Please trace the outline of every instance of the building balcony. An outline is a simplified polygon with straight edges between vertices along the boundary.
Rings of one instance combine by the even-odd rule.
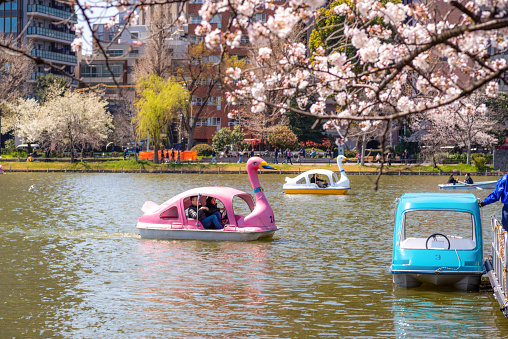
[[[38,27],[32,26],[27,27],[27,37],[36,38],[44,40],[55,41],[66,43],[72,42],[76,38],[75,34],[57,31],[55,30]]]
[[[35,57],[39,57],[53,61],[58,61],[56,62],[72,65],[77,65],[77,57],[72,55],[63,54],[49,51],[39,50],[31,50],[31,55]]]
[[[32,16],[55,19],[62,19],[71,21],[77,23],[77,15],[73,13],[41,5],[35,4],[27,4],[27,15]]]

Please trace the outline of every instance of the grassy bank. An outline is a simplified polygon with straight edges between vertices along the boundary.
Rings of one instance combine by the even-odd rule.
[[[239,164],[235,163],[213,164],[186,163],[178,164],[155,164],[149,161],[121,160],[114,160],[102,162],[86,162],[88,161],[70,163],[68,162],[2,162],[0,158],[0,165],[2,163],[4,171],[58,171],[123,172],[197,172],[204,173],[208,172],[212,173],[223,172],[246,172],[245,163]],[[486,169],[479,170],[471,165],[462,164],[438,166],[436,169],[431,166],[407,165],[397,164],[391,166],[383,165],[383,172],[420,173],[436,174],[440,173],[450,173],[454,170],[464,173],[468,172],[473,173],[480,173],[484,174]],[[291,172],[296,173],[319,168],[337,171],[337,164],[322,164],[302,165],[274,164],[273,166],[280,172]],[[351,165],[347,163],[343,165],[345,171],[352,174],[371,172],[373,173],[378,171],[380,165],[374,164],[360,166],[355,163]],[[494,174],[499,172],[493,170],[492,166],[488,166],[486,170]]]

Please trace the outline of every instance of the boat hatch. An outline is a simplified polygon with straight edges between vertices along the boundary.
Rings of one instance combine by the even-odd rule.
[[[160,218],[166,220],[175,220],[179,218],[178,210],[177,206],[171,206],[170,208],[161,213]]]
[[[399,241],[399,245],[401,249],[417,249],[456,250],[472,250],[476,248],[476,243],[475,220],[473,214],[467,212],[435,210],[410,210],[405,212],[403,216]]]
[[[336,184],[339,180],[336,173],[333,173],[333,180]]]

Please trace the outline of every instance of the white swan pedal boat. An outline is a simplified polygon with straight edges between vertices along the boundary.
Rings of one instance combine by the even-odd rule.
[[[342,195],[346,194],[350,188],[350,182],[342,166],[342,160],[346,158],[342,155],[341,155],[336,158],[340,173],[340,179],[338,178],[336,173],[330,170],[322,169],[316,169],[307,171],[294,178],[285,178],[286,183],[282,186],[286,194],[312,194],[335,195]]]

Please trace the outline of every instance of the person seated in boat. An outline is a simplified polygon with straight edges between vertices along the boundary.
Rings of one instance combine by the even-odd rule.
[[[474,183],[472,177],[471,179],[470,173],[466,173],[464,182],[467,184],[472,184]]]
[[[207,206],[198,207],[198,196],[192,196],[190,199],[192,205],[188,208],[187,213],[188,217],[200,221],[205,229],[222,229],[223,227],[220,222],[220,218],[218,218],[216,214],[214,214],[207,216],[205,211],[209,211]]]
[[[207,216],[212,215],[216,215],[220,221],[222,218],[221,210],[223,210],[223,208],[221,208],[217,207],[217,202],[215,197],[208,197],[206,200],[206,206],[208,209],[205,213]]]
[[[315,174],[311,177],[310,182],[312,183],[316,183],[319,188],[326,188],[327,186],[327,185],[326,181],[319,178],[319,174]]]
[[[457,182],[458,181],[454,178],[454,174],[451,174],[449,178],[447,183],[450,184],[456,184]]]

